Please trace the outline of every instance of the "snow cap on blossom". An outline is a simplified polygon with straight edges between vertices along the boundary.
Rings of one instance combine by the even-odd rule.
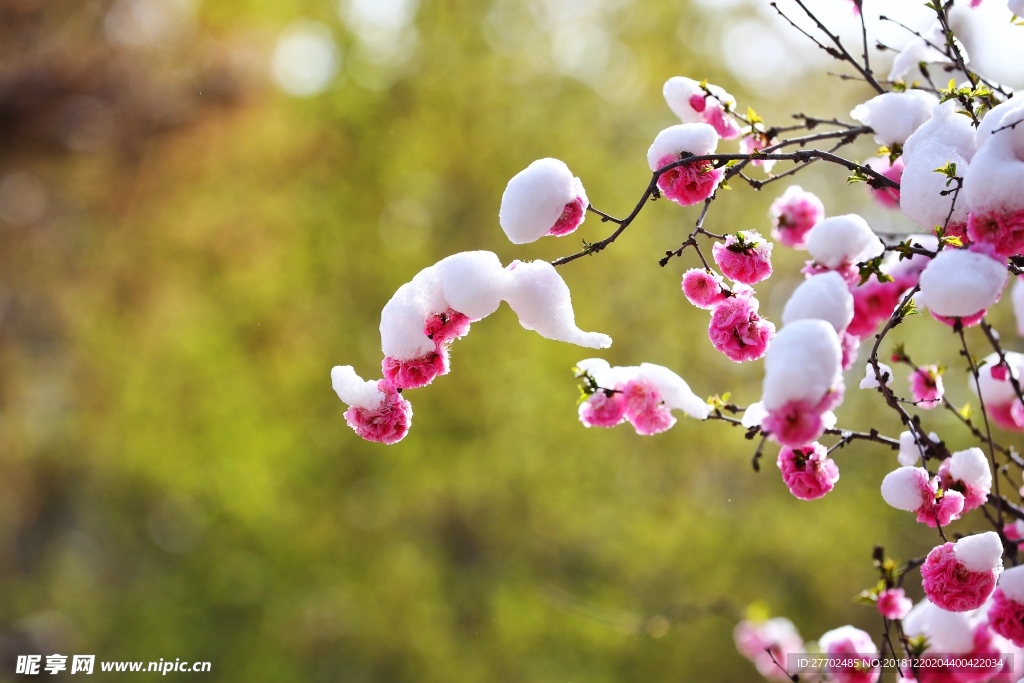
[[[656,389],[665,408],[669,410],[681,410],[689,416],[698,419],[706,419],[710,413],[710,408],[707,403],[693,392],[686,381],[669,369],[656,364],[644,363],[639,366],[610,366],[608,362],[599,358],[583,359],[575,365],[579,371],[588,373],[602,389],[615,390],[632,381],[641,380]]]
[[[994,632],[1006,638],[1018,647],[1024,647],[1024,566],[1018,566],[1007,569],[1000,577],[987,614],[989,624]]]
[[[514,262],[506,269],[511,277],[504,299],[518,316],[521,325],[526,329],[535,331],[545,338],[566,342],[589,348],[607,348],[613,343],[609,335],[593,332],[585,332],[576,326],[569,288],[553,266],[545,261]]]
[[[786,486],[795,497],[802,500],[814,500],[822,497],[831,491],[839,477],[839,471],[834,461],[828,457],[826,448],[815,441],[802,448],[782,447],[776,461]]]
[[[806,234],[825,217],[824,206],[819,198],[812,193],[804,191],[799,185],[792,185],[771,204],[770,211],[773,226],[772,236],[786,246],[798,249],[806,248]]]
[[[976,447],[953,453],[949,461],[949,474],[954,481],[964,482],[967,486],[987,492],[991,491],[993,479],[988,460],[980,448]]]
[[[989,110],[982,119],[974,134],[974,143],[975,149],[980,149],[988,140],[996,129],[1001,128],[1005,125],[1010,125],[1024,118],[1024,98],[1020,95],[1024,93],[1019,93],[1014,97],[1003,102]]]
[[[658,134],[648,151],[647,157],[651,170],[655,171],[679,160],[688,155],[701,156],[713,153],[717,147],[718,135],[711,126],[701,123],[675,125],[663,130]],[[683,206],[690,206],[705,200],[715,192],[724,175],[724,170],[714,167],[710,159],[682,164],[662,173],[658,178],[657,186],[667,198]]]
[[[903,466],[886,475],[881,486],[881,494],[886,503],[894,508],[905,511],[915,511],[932,498],[929,486],[929,477],[927,471],[922,467]]]
[[[842,334],[853,318],[853,297],[844,279],[837,272],[827,272],[809,277],[796,287],[785,305],[782,316],[784,326],[801,319],[819,319],[829,323],[838,334]]]
[[[940,194],[955,187],[953,183],[946,184],[951,179],[935,170],[955,163],[958,175],[968,168],[967,160],[951,150],[945,152],[929,147],[915,156],[904,154],[905,167],[901,177],[900,206],[902,213],[922,228],[931,231],[937,226],[947,226],[947,220],[949,228],[965,225],[968,215],[968,208],[962,197],[953,205],[954,193]]]
[[[661,161],[667,157],[673,157],[672,161],[678,160],[682,154],[701,156],[714,153],[717,148],[719,137],[712,126],[701,123],[673,125],[659,132],[648,151],[647,158],[650,168],[653,172],[666,164]]]
[[[976,132],[969,117],[965,116],[956,100],[950,100],[935,107],[929,120],[921,125],[906,141],[903,147],[903,156],[905,163],[919,156],[927,156],[933,152],[939,152],[948,156],[951,152],[970,163],[976,148],[975,144]]]
[[[850,114],[854,119],[873,128],[875,141],[886,146],[901,145],[924,123],[931,117],[933,108],[938,104],[938,98],[922,90],[910,89],[903,92],[889,92],[878,95],[854,108]]]
[[[915,37],[895,56],[888,79],[892,81],[902,78],[908,71],[922,63],[950,63],[950,58],[935,46],[945,46],[946,38],[945,32],[939,21],[934,21],[928,29],[922,32],[920,37]]]
[[[807,235],[807,250],[815,261],[829,269],[836,269],[842,266],[870,259],[883,254],[884,245],[871,229],[865,220],[858,215],[849,214],[827,218],[818,223]]]
[[[841,384],[841,350],[838,337],[830,324],[822,320],[804,319],[787,324],[774,338],[765,359],[764,395],[763,404],[768,411],[780,409],[790,402],[804,402],[814,406]]]
[[[870,635],[860,629],[847,625],[827,632],[817,640],[821,649],[829,658],[829,664],[826,668],[831,680],[837,683],[875,683],[880,675],[879,668],[871,666],[871,660],[877,657],[878,651]],[[859,661],[853,662],[848,666],[844,666],[855,655],[860,655]]]
[[[972,375],[969,379],[969,384],[976,394],[980,394],[990,418],[1003,428],[1018,431],[1024,429],[1024,422],[1018,419],[1020,405],[1011,378],[1020,378],[1020,371],[1024,366],[1024,355],[1013,352],[1005,352],[1006,365],[1002,364],[998,354],[993,353],[982,360],[978,369],[979,379],[976,384]]]
[[[663,87],[663,95],[669,107],[683,123],[705,123],[711,125],[723,139],[732,139],[740,135],[742,129],[726,112],[726,108],[733,111],[736,106],[736,99],[722,88],[711,84],[706,84],[702,87],[701,83],[689,78],[676,76],[667,80]]]
[[[1008,7],[1013,14],[1018,17],[1024,16],[1024,0],[1008,0]]]
[[[331,372],[332,387],[341,400],[350,406],[344,415],[349,426],[361,437],[367,440],[389,445],[399,441],[406,435],[411,424],[412,412],[411,404],[402,397],[390,380],[364,381],[356,374],[352,366],[335,366]]]
[[[508,277],[495,254],[483,250],[452,255],[421,271],[408,283],[401,286],[382,310],[380,328],[384,356],[404,360],[416,359],[436,351],[436,344],[425,332],[425,326],[431,316],[446,312],[449,308],[463,314],[473,321],[483,318],[496,310],[507,287]]]
[[[533,242],[546,235],[565,235],[575,230],[585,220],[585,213],[589,203],[579,178],[575,178],[565,163],[557,159],[545,158],[533,162],[509,181],[502,197],[499,213],[499,223],[511,242],[518,244]]]
[[[1024,251],[1024,197],[1018,190],[1024,183],[1024,124],[1013,128],[994,132],[981,146],[964,176],[962,197],[970,210],[968,234],[973,241],[991,244],[999,256],[1009,256]],[[1008,114],[1003,118],[1011,118],[1017,114]]]
[[[922,447],[918,443],[913,433],[909,431],[903,431],[899,437],[899,452],[897,458],[900,465],[907,466],[916,465],[921,458]],[[931,432],[926,439],[923,435],[921,438],[936,444],[941,441],[935,432]]]
[[[725,286],[721,277],[716,273],[700,268],[693,268],[685,272],[681,284],[682,290],[688,301],[699,308],[708,310],[713,308],[726,298],[724,290]]]
[[[878,389],[880,385],[873,363],[867,362],[865,369],[865,376],[859,384],[859,388],[864,389]],[[890,366],[882,363],[878,363],[878,370],[887,386],[894,376],[893,372]]]
[[[944,393],[944,387],[938,366],[930,365],[921,367],[912,372],[909,379],[910,390],[917,407],[923,409],[931,409],[940,404]]]
[[[959,491],[947,490],[937,499],[939,484],[938,477],[930,479],[926,470],[920,467],[904,466],[889,473],[883,480],[881,487],[881,494],[886,503],[897,509],[915,512],[917,521],[932,527],[938,525],[945,526],[951,521],[958,519],[964,508],[965,498]]]
[[[772,273],[771,255],[773,244],[764,240],[757,231],[740,231],[735,234],[727,235],[724,243],[715,242],[712,249],[713,259],[726,277],[743,284],[752,285],[767,279]]]
[[[893,253],[891,260],[883,266],[884,271],[892,277],[896,288],[902,292],[912,288],[918,284],[921,272],[926,268],[932,258],[926,254],[913,254],[909,259],[905,258],[901,259]],[[934,234],[928,235],[910,235],[908,239],[913,246],[936,252],[939,244],[938,239]]]
[[[986,254],[964,249],[944,249],[930,262],[921,275],[918,302],[931,310],[934,314],[945,317],[968,317],[985,310],[998,300],[1007,280],[1008,274],[1004,264]]]
[[[965,537],[955,543],[946,543],[931,550],[921,568],[924,592],[933,603],[947,612],[967,612],[982,606],[993,592],[996,586],[996,581],[1002,569],[1002,544],[996,532],[986,532]]]

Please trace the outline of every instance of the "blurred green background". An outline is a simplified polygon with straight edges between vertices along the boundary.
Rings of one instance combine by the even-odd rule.
[[[96,654],[99,660],[210,660],[217,681],[734,681],[760,678],[734,650],[730,631],[752,601],[791,618],[808,640],[845,623],[879,632],[880,617],[851,599],[876,578],[869,558],[876,542],[901,559],[927,551],[937,540],[908,516],[883,508],[877,486],[896,458],[884,449],[857,444],[836,455],[843,476],[832,494],[814,503],[795,500],[780,480],[770,445],[759,474],[749,466],[754,447],[736,428],[687,420],[657,437],[639,437],[628,428],[586,431],[577,421],[573,363],[593,353],[527,333],[505,307],[453,347],[452,372],[426,389],[407,392],[416,412],[410,436],[392,448],[362,442],[346,426],[328,378],[331,365],[352,364],[367,378],[379,374],[379,312],[396,288],[422,268],[457,250],[488,249],[510,259],[555,259],[609,233],[593,216],[572,236],[516,248],[497,227],[498,204],[507,179],[537,157],[557,156],[580,176],[595,207],[625,215],[648,183],[645,150],[658,130],[675,122],[660,97],[661,84],[673,74],[711,79],[776,124],[795,111],[840,117],[869,93],[857,84],[812,79],[751,93],[723,63],[721,37],[731,17],[681,0],[527,1],[407,0],[332,2],[2,0],[0,55],[0,681],[12,678],[17,654]],[[741,406],[759,399],[760,365],[735,366],[709,347],[706,312],[689,307],[679,291],[680,272],[696,264],[692,253],[660,269],[656,259],[683,240],[697,213],[659,201],[608,251],[563,267],[581,327],[613,335],[612,364],[660,363],[677,370],[701,396],[730,391]],[[768,230],[767,207],[785,184],[758,193],[738,186],[713,207],[707,228]],[[832,214],[856,209],[887,222],[841,171],[818,165],[798,180],[823,196]],[[849,373],[842,424],[899,433],[895,421],[858,392],[860,364]],[[778,275],[759,290],[763,314],[777,320],[802,258],[777,248]],[[900,328],[916,361],[941,361],[947,333],[919,318]],[[968,443],[943,416],[927,419],[955,447]],[[958,368],[946,381],[957,403],[970,400]]]

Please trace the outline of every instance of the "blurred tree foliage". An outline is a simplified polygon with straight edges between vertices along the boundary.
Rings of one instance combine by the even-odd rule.
[[[749,100],[707,48],[716,20],[684,2],[537,2],[442,0],[420,3],[406,55],[376,58],[327,2],[208,2],[197,6],[185,29],[156,46],[115,40],[111,13],[147,3],[4,0],[2,7],[0,214],[6,181],[19,172],[2,229],[0,360],[0,622],[5,680],[17,654],[94,653],[101,659],[212,661],[214,681],[733,681],[758,676],[733,650],[730,632],[749,602],[760,600],[794,620],[808,640],[844,622],[877,631],[878,616],[850,599],[872,581],[871,548],[877,542],[906,557],[932,542],[907,516],[883,509],[876,488],[892,455],[860,443],[836,455],[843,475],[834,493],[814,504],[795,500],[784,490],[769,446],[759,475],[748,464],[755,445],[724,425],[683,420],[667,434],[642,439],[628,429],[584,430],[575,419],[573,364],[589,352],[538,338],[503,309],[454,346],[451,375],[409,395],[416,411],[411,435],[394,448],[362,443],[346,426],[327,376],[332,365],[351,363],[367,377],[377,374],[379,311],[395,289],[420,269],[457,250],[492,249],[504,260],[558,257],[609,231],[592,216],[577,235],[514,248],[497,228],[497,208],[506,179],[537,157],[561,157],[583,180],[595,206],[625,214],[649,180],[643,152],[658,130],[673,123],[659,89],[671,74],[707,77]],[[696,214],[659,201],[612,249],[564,268],[581,326],[613,335],[612,363],[656,362],[675,368],[702,395],[730,390],[741,405],[758,399],[759,366],[737,367],[712,351],[704,336],[708,315],[687,305],[677,287],[688,257],[659,269],[656,258],[679,243]],[[293,100],[262,84],[275,37],[287,23],[307,15],[331,27],[343,58],[340,75],[320,96]],[[736,189],[712,211],[712,229],[768,228],[765,210],[776,193]],[[800,258],[779,253],[780,274],[763,294],[763,312],[777,320]],[[575,13],[586,10],[607,38],[608,54],[570,42]],[[843,418],[856,427],[879,419],[851,381]],[[818,167],[802,182],[825,195],[844,175]],[[784,117],[790,102],[756,107],[765,117]],[[832,115],[832,101],[810,102],[805,109]],[[854,187],[838,203],[856,206],[864,196]]]

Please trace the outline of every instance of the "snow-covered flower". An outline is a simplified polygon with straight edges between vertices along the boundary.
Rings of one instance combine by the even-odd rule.
[[[683,123],[705,123],[711,125],[722,139],[732,139],[741,135],[741,127],[728,114],[737,107],[735,98],[720,87],[710,84],[703,85],[693,79],[677,76],[667,80],[663,87],[663,95],[669,107],[680,119]]]
[[[1024,566],[1018,566],[1007,569],[998,580],[998,586],[994,593],[992,602],[987,612],[988,622],[994,632],[1008,639],[1017,647],[1024,647]]]
[[[864,389],[878,389],[881,385],[878,380],[878,375],[881,375],[883,383],[887,385],[892,379],[894,375],[890,366],[882,363],[878,363],[878,373],[876,373],[874,365],[869,362],[865,364],[865,376],[859,384],[859,388]]]
[[[664,129],[656,137],[647,154],[649,167],[654,171],[691,156],[711,155],[716,150],[719,137],[712,126],[702,123],[684,123]],[[657,180],[658,187],[666,197],[682,206],[689,206],[703,201],[712,195],[724,176],[724,170],[715,167],[709,159],[682,164],[662,173]]]
[[[498,222],[512,243],[521,244],[535,241],[546,235],[562,236],[571,233],[583,223],[589,202],[579,178],[575,177],[563,161],[546,157],[533,162],[509,181],[502,197]]]
[[[930,262],[920,276],[920,292],[918,302],[931,310],[933,314],[947,318],[969,318],[983,312],[998,300],[1007,281],[1008,273],[1003,263],[982,252],[965,249],[944,249]]]
[[[849,114],[856,120],[873,128],[876,143],[890,147],[897,144],[902,145],[917,129],[931,117],[933,108],[940,102],[935,96],[922,90],[909,89],[902,92],[889,92],[878,95],[854,108]]]
[[[352,366],[335,366],[331,372],[332,387],[342,401],[350,406],[344,415],[347,423],[358,435],[366,440],[390,445],[399,441],[406,435],[411,424],[412,412],[411,404],[403,398],[393,383],[387,379],[376,381],[363,381],[355,372]]]
[[[766,415],[761,424],[783,446],[802,447],[818,438],[826,428],[826,415],[841,402],[843,393],[841,366],[842,353],[839,338],[831,324],[819,319],[802,319],[786,324],[773,341],[766,355],[763,403]]]
[[[672,427],[677,422],[671,411],[677,409],[696,419],[706,419],[710,412],[710,407],[690,389],[689,385],[675,373],[663,366],[647,363],[636,366],[610,366],[604,359],[592,358],[578,362],[577,369],[582,373],[586,373],[599,388],[580,405],[579,416],[584,426],[611,427],[627,420],[640,435],[650,435],[662,432]]]
[[[884,245],[861,216],[853,214],[825,218],[811,229],[806,238],[808,252],[816,264],[828,270],[838,270],[881,255],[884,251]]]
[[[881,494],[886,503],[897,509],[916,513],[916,520],[931,527],[944,526],[959,518],[964,506],[964,495],[954,490],[940,490],[938,476],[930,479],[927,471],[923,467],[903,466],[887,474],[881,485]]]
[[[938,472],[942,486],[946,491],[955,490],[964,495],[963,513],[979,508],[986,502],[991,491],[993,478],[988,459],[979,448],[974,447],[954,453],[940,465]]]
[[[924,592],[934,605],[951,612],[964,612],[976,609],[984,604],[995,590],[997,578],[1002,571],[1002,544],[996,532],[985,532],[980,534],[964,537],[955,543],[946,543],[936,547],[930,552],[921,568]]]
[[[990,419],[1003,428],[1018,431],[1024,431],[1024,422],[1018,422],[1014,414],[1014,407],[1020,404],[1018,397],[1011,378],[1021,380],[1021,369],[1024,369],[1024,355],[1014,352],[1005,352],[1006,365],[1002,363],[997,353],[990,354],[980,362],[978,383],[970,377],[970,386],[983,400]]]
[[[838,273],[828,272],[811,276],[798,285],[787,301],[783,310],[782,321],[784,326],[801,319],[817,319],[827,321],[839,335],[844,333],[854,316],[854,299],[846,283]]]

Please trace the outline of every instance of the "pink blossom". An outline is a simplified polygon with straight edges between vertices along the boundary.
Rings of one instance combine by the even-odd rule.
[[[772,236],[786,246],[794,248],[806,248],[806,234],[824,218],[824,207],[819,198],[810,192],[806,192],[799,186],[789,186],[786,192],[774,201],[770,209],[773,227]]]
[[[625,408],[624,413],[625,417],[634,427],[637,433],[643,435],[652,435],[665,431],[674,425],[676,421],[669,408],[665,406],[662,395],[652,383],[645,379],[637,378],[627,382],[619,388],[622,395]]]
[[[740,135],[742,129],[737,122],[727,115],[723,107],[719,105],[706,108],[703,113],[705,122],[711,125],[723,139],[733,139]]]
[[[772,145],[774,141],[768,139],[764,132],[747,128],[746,133],[741,139],[739,145],[741,154],[753,154],[754,152],[762,150]],[[770,173],[775,164],[775,160],[765,159],[756,156],[752,156],[751,163],[754,166],[761,166],[766,173]]]
[[[390,445],[399,441],[407,434],[411,423],[412,413],[411,404],[402,397],[397,387],[388,379],[381,379],[376,386],[385,396],[376,408],[350,407],[344,414],[347,424],[363,439]]]
[[[965,499],[961,492],[953,490],[946,490],[939,498],[938,493],[938,477],[932,479],[930,487],[932,492],[931,499],[923,504],[916,512],[917,521],[930,527],[945,526],[959,518],[963,511]]]
[[[895,620],[903,619],[911,609],[912,605],[912,601],[905,596],[905,591],[901,588],[894,588],[885,590],[878,594],[877,603],[877,608],[880,614],[886,619]]]
[[[868,160],[867,165],[881,175],[897,183],[901,180],[905,165],[901,156],[891,164],[888,157],[876,157]],[[900,190],[888,187],[874,188],[869,187],[872,197],[883,206],[896,209],[900,208]]]
[[[971,239],[968,234],[968,224],[965,222],[951,222],[946,228],[942,235],[945,237],[954,237],[960,240],[961,246],[967,246],[971,244]]]
[[[563,236],[574,231],[583,223],[588,203],[585,197],[577,196],[574,200],[566,204],[564,209],[560,216],[547,234],[553,236]]]
[[[745,657],[753,662],[761,675],[770,680],[787,681],[790,679],[776,661],[784,667],[788,654],[801,652],[804,648],[803,640],[789,619],[778,617],[762,621],[741,621],[735,628],[733,634],[737,650]]]
[[[818,641],[830,661],[826,669],[833,683],[874,683],[879,679],[880,671],[878,667],[871,667],[872,660],[876,658],[877,650],[870,636],[862,630],[848,626],[844,626],[824,634]],[[843,666],[849,660],[854,660],[847,666]]]
[[[860,343],[860,338],[848,332],[844,332],[840,340],[842,348],[842,368],[844,371],[849,369],[857,360]]]
[[[953,492],[960,493],[963,497],[963,508],[959,515],[964,514],[980,507],[986,502],[990,491],[963,481],[953,479],[950,472],[951,458],[946,458],[939,467],[938,474],[941,488],[945,491],[944,498]]]
[[[933,318],[938,321],[951,327],[955,327],[958,322],[964,328],[969,328],[978,324],[985,316],[988,310],[982,310],[975,314],[969,316],[957,317],[942,316],[930,311]]]
[[[910,391],[918,407],[924,409],[931,409],[940,404],[944,393],[944,389],[940,368],[934,364],[917,368],[910,376]]]
[[[967,234],[972,242],[991,245],[998,256],[1009,257],[1024,251],[1024,209],[1009,213],[997,210],[993,210],[985,213],[971,212],[968,217]]]
[[[799,271],[808,277],[830,272],[835,272],[841,275],[848,285],[852,287],[856,286],[859,282],[860,278],[859,269],[855,264],[849,263],[843,263],[833,268],[827,266],[816,261],[805,261],[804,267]]]
[[[382,366],[384,377],[393,383],[395,387],[403,389],[423,387],[429,385],[436,376],[447,374],[449,367],[447,350],[441,347],[440,350],[434,351],[418,358],[405,360],[388,356],[383,359]]]
[[[711,309],[726,299],[726,290],[722,278],[715,273],[704,269],[696,268],[687,271],[684,275],[682,281],[682,290],[689,302],[701,309]]]
[[[463,314],[448,308],[444,313],[436,314],[428,317],[424,327],[424,334],[438,345],[447,344],[466,335],[470,328],[470,319]]]
[[[781,445],[793,448],[799,448],[811,443],[824,433],[825,428],[822,418],[822,413],[806,402],[802,401],[792,401],[787,403],[780,409],[768,412],[761,425]]]
[[[851,287],[851,292],[854,299],[854,317],[847,329],[847,333],[853,335],[862,340],[874,334],[881,322],[888,320],[898,304],[900,299],[900,285],[894,282],[881,282],[873,275],[865,284]]]
[[[657,183],[658,187],[666,197],[682,206],[689,206],[702,202],[713,194],[724,174],[724,170],[714,168],[712,162],[707,160],[682,164],[659,175]],[[658,160],[658,167],[661,168],[678,161],[681,157],[669,155]]]
[[[1001,588],[996,588],[988,613],[988,622],[992,630],[996,633],[1011,641],[1016,647],[1024,647],[1024,605],[1007,597]]]
[[[763,240],[757,232],[749,231],[741,231],[733,235],[728,235],[723,243],[714,243],[712,250],[714,261],[721,268],[724,275],[735,281],[745,284],[751,285],[764,280],[772,274],[771,254],[773,245]]]
[[[924,593],[937,606],[950,612],[966,612],[980,607],[995,590],[998,573],[995,569],[987,571],[970,571],[954,554],[955,543],[948,542],[931,550],[921,568]]]
[[[746,296],[732,296],[721,303],[713,310],[709,328],[709,337],[714,347],[735,362],[741,362],[759,359],[767,352],[769,341],[775,331],[774,324],[758,315],[758,303],[755,298]]]
[[[579,414],[580,421],[587,427],[613,427],[619,424],[625,419],[626,403],[622,393],[599,390],[592,394],[580,405]]]
[[[814,500],[822,497],[831,491],[839,477],[839,471],[834,461],[828,457],[825,447],[813,441],[805,447],[795,449],[787,447],[782,448],[777,459],[777,465],[781,471],[785,484],[796,498],[803,500]]]

